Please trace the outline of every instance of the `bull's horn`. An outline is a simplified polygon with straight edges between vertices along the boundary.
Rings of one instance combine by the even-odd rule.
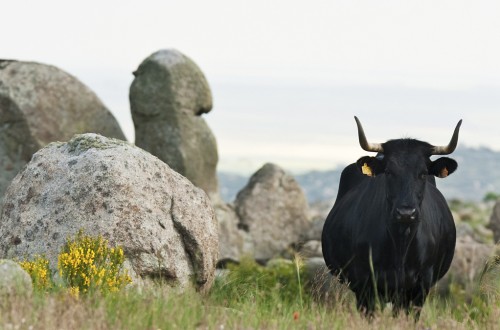
[[[354,117],[357,125],[358,131],[359,142],[361,147],[366,151],[375,152],[379,152],[383,153],[383,149],[382,144],[378,143],[370,143],[368,142],[361,124],[359,120],[355,115]]]
[[[447,155],[452,153],[456,148],[458,142],[459,130],[462,123],[461,119],[457,124],[452,137],[448,145],[446,146],[433,146],[432,150],[432,154],[435,155]]]

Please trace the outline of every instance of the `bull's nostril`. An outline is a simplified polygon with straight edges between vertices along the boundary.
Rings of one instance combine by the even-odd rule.
[[[416,218],[416,209],[414,208],[397,208],[396,211],[398,220],[415,220]]]

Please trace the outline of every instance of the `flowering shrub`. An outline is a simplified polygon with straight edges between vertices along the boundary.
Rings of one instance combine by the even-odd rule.
[[[35,290],[42,291],[46,291],[54,286],[53,285],[49,263],[47,259],[41,256],[37,255],[33,261],[23,261],[19,262],[20,266],[29,274],[32,280]]]
[[[68,240],[64,246],[58,258],[58,264],[59,274],[69,288],[72,293],[76,296],[80,293],[86,293],[89,291],[97,290],[104,293],[117,291],[126,285],[131,282],[131,278],[123,268],[124,256],[122,247],[108,248],[108,241],[101,236],[94,238],[84,235],[81,230],[74,240]]]

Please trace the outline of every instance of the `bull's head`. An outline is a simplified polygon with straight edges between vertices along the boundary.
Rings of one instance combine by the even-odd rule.
[[[461,119],[456,126],[453,136],[447,146],[434,146],[424,142],[412,139],[404,139],[390,140],[384,143],[369,143],[359,120],[355,117],[358,129],[359,143],[364,150],[378,153],[377,157],[362,157],[357,162],[358,168],[364,174],[370,176],[385,175],[385,180],[387,201],[394,221],[405,223],[413,223],[419,220],[420,210],[427,184],[435,184],[434,177],[445,178],[457,169],[456,161],[447,157],[441,157],[431,162],[430,155],[446,155],[452,153],[457,146],[459,131],[462,121]]]

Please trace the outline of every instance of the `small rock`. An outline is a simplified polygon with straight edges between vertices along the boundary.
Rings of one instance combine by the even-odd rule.
[[[222,265],[228,262],[239,262],[242,256],[247,254],[251,255],[254,247],[252,240],[248,232],[241,226],[237,215],[232,204],[218,203],[214,206],[218,222],[219,234],[219,262]]]
[[[481,273],[487,261],[493,254],[495,249],[494,245],[479,243],[470,236],[461,236],[457,238],[454,257],[449,270],[445,276],[438,282],[437,286],[439,292],[446,292],[446,291],[452,281],[453,282],[465,287],[472,284],[478,277]]]
[[[323,257],[321,241],[317,240],[312,240],[305,242],[301,247],[299,251],[301,256],[305,258],[321,258]]]
[[[266,164],[251,177],[248,184],[239,192],[235,201],[235,209],[240,221],[240,225],[248,232],[253,242],[255,259],[259,261],[265,261],[279,254],[293,244],[300,242],[301,236],[310,226],[308,215],[308,204],[304,193],[294,178],[275,164]]]
[[[27,297],[31,296],[33,290],[33,286],[31,278],[29,274],[17,263],[11,260],[0,259],[0,299],[4,299],[7,297],[17,296],[22,297]]]
[[[325,263],[324,259],[321,257],[317,257],[313,258],[307,259],[304,264],[306,289],[309,291],[316,300],[333,305],[339,303],[343,303],[346,299],[354,300],[354,296],[346,284],[340,282],[340,280],[336,277],[332,276]]]

